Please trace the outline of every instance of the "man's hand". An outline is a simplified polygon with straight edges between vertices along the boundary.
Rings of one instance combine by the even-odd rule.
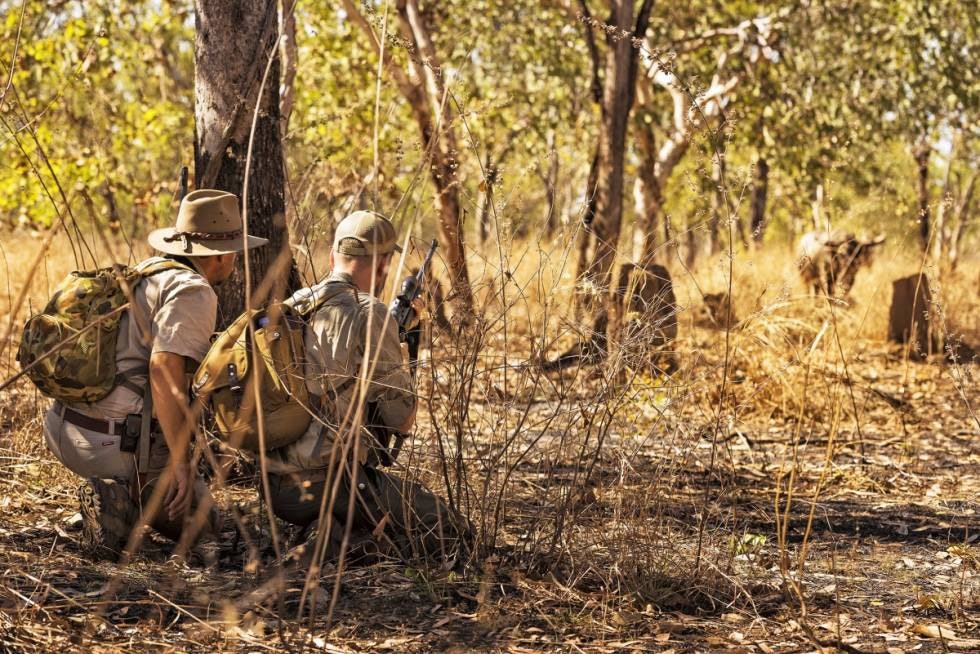
[[[169,520],[175,521],[186,513],[190,508],[193,497],[193,487],[194,481],[190,473],[188,464],[184,462],[172,461],[170,469],[172,474],[167,492],[164,499],[164,505]]]
[[[419,327],[426,311],[426,304],[421,295],[413,300],[411,305],[413,309],[412,319],[410,324],[406,326],[406,331],[410,331]]]
[[[153,396],[154,410],[170,452],[170,482],[163,506],[171,520],[178,518],[188,509],[193,498],[193,480],[187,461],[191,427],[187,419],[189,408],[185,388],[186,383],[184,356],[169,352],[154,352],[150,359],[150,383]]]

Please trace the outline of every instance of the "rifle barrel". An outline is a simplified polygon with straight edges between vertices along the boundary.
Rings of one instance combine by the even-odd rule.
[[[420,283],[423,282],[432,258],[438,246],[437,240],[433,239],[431,242],[430,247],[422,263],[416,276]]]
[[[180,173],[180,177],[179,196],[178,201],[181,202],[188,192],[188,166],[182,166]]]

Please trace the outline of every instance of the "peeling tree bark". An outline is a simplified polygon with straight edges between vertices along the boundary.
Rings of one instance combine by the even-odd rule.
[[[282,65],[282,80],[280,88],[280,136],[284,141],[288,133],[288,126],[295,99],[295,83],[298,59],[298,50],[296,40],[296,28],[295,5],[298,0],[282,0],[280,19],[280,54]]]
[[[285,221],[284,170],[279,119],[279,65],[276,50],[277,0],[196,0],[195,79],[195,184],[197,188],[214,188],[231,192],[242,198],[251,127],[262,81],[270,56],[274,57],[261,97],[252,150],[245,217],[249,233],[269,239],[269,245],[250,251],[249,258],[253,293],[270,274],[272,296],[280,296],[300,285],[298,274],[293,265]],[[241,260],[235,277],[219,289],[220,326],[228,323],[243,310]]]
[[[407,70],[395,65],[388,66],[398,88],[408,104],[419,129],[423,150],[429,158],[429,174],[436,191],[435,199],[439,217],[439,240],[449,273],[451,292],[448,300],[453,308],[453,317],[462,325],[470,324],[473,316],[473,298],[465,257],[464,233],[456,167],[457,140],[453,124],[451,105],[441,73],[441,67],[416,0],[397,0],[398,30],[410,47]],[[376,55],[381,56],[380,43],[374,29],[351,0],[342,0],[348,14],[369,38]]]

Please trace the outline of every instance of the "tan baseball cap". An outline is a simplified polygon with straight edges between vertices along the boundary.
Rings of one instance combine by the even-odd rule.
[[[351,256],[374,256],[388,254],[392,252],[402,252],[402,248],[397,244],[397,232],[389,219],[378,213],[371,211],[356,211],[343,219],[337,226],[335,234],[333,247],[336,252]]]

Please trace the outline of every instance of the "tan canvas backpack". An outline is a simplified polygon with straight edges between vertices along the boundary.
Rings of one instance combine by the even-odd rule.
[[[342,285],[324,285],[318,293],[311,293],[299,301],[292,300],[244,313],[219,335],[200,365],[194,377],[192,389],[210,408],[214,418],[218,437],[232,447],[257,452],[283,447],[301,437],[316,415],[322,415],[330,408],[320,406],[322,399],[310,394],[306,385],[304,331],[308,318],[326,301],[350,289]],[[255,385],[261,405],[262,427],[260,434],[259,407],[256,400]]]

